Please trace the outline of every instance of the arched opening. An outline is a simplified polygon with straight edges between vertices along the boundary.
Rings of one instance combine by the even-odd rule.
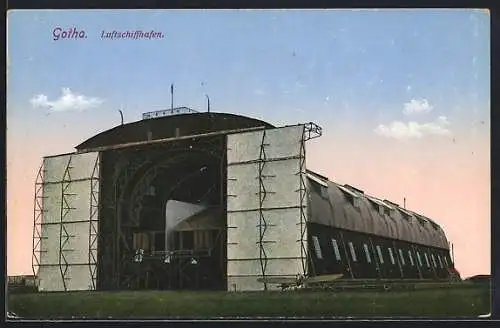
[[[149,163],[145,163],[129,181],[123,191],[118,210],[119,229],[122,233],[120,252],[120,285],[135,289],[220,289],[225,287],[224,277],[225,273],[225,228],[226,222],[224,214],[225,197],[223,179],[225,166],[218,154],[190,147],[186,149],[171,151]]]

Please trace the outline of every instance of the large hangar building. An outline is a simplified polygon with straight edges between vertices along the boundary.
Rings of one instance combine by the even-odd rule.
[[[321,136],[321,128],[313,123],[277,127],[259,120],[239,115],[196,111],[183,107],[143,114],[142,120],[114,127],[81,143],[74,153],[45,157],[36,180],[33,240],[33,268],[39,291],[162,289],[264,290],[276,288],[269,279],[314,277],[340,273],[345,280],[372,279],[449,280],[453,267],[448,241],[441,227],[433,221],[387,200],[375,198],[352,186],[338,184],[306,168],[307,140]]]

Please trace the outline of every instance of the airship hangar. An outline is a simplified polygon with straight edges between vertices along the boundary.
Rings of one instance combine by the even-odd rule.
[[[308,140],[322,136],[321,126],[311,122],[278,127],[264,121],[236,114],[197,111],[184,107],[144,113],[141,120],[116,126],[80,143],[72,153],[44,157],[35,183],[33,245],[33,269],[39,291],[115,290],[150,289],[253,291],[279,288],[272,280],[335,276],[346,281],[394,279],[398,280],[431,281],[449,280],[454,269],[449,243],[443,230],[437,223],[394,202],[372,196],[360,189],[346,184],[339,184],[307,168],[306,154]]]

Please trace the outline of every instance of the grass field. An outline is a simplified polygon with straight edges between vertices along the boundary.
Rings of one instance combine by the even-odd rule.
[[[472,288],[453,288],[426,290],[381,292],[369,291],[350,291],[338,292],[316,291],[234,293],[218,292],[133,291],[113,292],[84,292],[33,294],[8,294],[8,309],[25,319],[52,318],[153,318],[176,317],[192,318],[223,317],[344,317],[437,317],[473,317],[490,312],[490,288],[481,286]]]

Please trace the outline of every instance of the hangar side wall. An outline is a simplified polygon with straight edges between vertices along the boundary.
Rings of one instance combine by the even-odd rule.
[[[391,279],[430,280],[446,280],[450,278],[450,273],[454,267],[449,251],[445,249],[415,244],[408,242],[387,238],[379,235],[371,235],[357,231],[351,231],[315,223],[308,223],[308,231],[313,242],[309,243],[314,275],[343,274],[343,279]]]
[[[435,248],[449,249],[448,241],[442,228],[428,219],[400,207],[348,189],[331,181],[324,181],[320,184],[311,180],[309,191],[310,203],[310,222],[316,223],[341,229],[377,235],[388,238]],[[383,207],[391,207],[390,211],[386,213],[382,212]],[[348,199],[349,194],[353,196]]]
[[[304,125],[293,126],[229,135],[227,137],[227,220],[228,227],[227,238],[227,278],[228,290],[261,290],[273,287],[258,281],[258,279],[272,276],[291,277],[306,273],[307,243],[305,219],[306,208],[304,179],[305,173],[305,152],[303,135]]]
[[[33,250],[36,255],[34,266],[38,266],[37,278],[39,291],[57,291],[94,290],[96,282],[96,271],[98,220],[99,166],[99,153],[71,154],[44,158],[43,166],[42,201],[38,203],[41,219],[38,223],[35,216],[35,234],[34,238],[40,241],[34,245],[40,245]]]

